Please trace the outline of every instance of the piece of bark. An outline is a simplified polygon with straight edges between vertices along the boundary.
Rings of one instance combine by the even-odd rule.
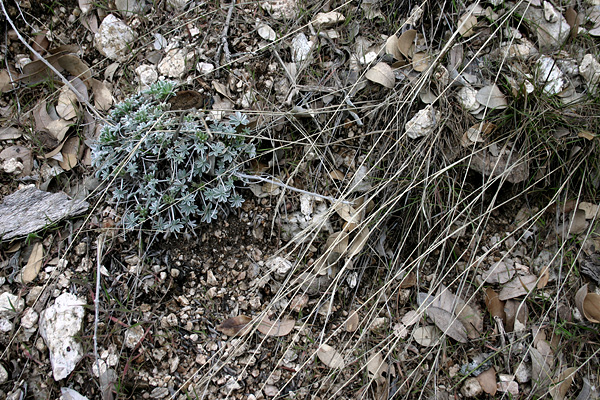
[[[7,240],[12,238],[25,236],[66,218],[78,215],[86,211],[90,204],[82,200],[70,200],[66,194],[62,193],[51,193],[42,191],[32,186],[29,186],[19,190],[5,197],[3,202],[0,206],[0,240]]]

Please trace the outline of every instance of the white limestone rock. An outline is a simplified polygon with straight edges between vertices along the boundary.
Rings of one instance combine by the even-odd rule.
[[[5,292],[0,295],[0,317],[11,317],[20,312],[23,311],[25,303],[23,299],[9,292]]]
[[[82,346],[76,338],[82,327],[84,315],[84,309],[85,301],[70,293],[64,293],[56,299],[55,304],[47,308],[41,313],[39,327],[40,333],[46,344],[50,354],[50,359],[52,366],[54,379],[57,381],[64,379],[73,371],[76,365],[84,355]]]
[[[180,78],[186,71],[185,63],[186,59],[186,52],[182,49],[170,49],[167,53],[161,62],[159,63],[158,68],[159,73],[163,76],[166,76],[172,78]]]
[[[113,15],[109,14],[103,20],[95,36],[95,46],[100,53],[112,60],[117,61],[124,61],[127,57],[131,55],[131,44],[136,38],[135,32],[124,22]]]

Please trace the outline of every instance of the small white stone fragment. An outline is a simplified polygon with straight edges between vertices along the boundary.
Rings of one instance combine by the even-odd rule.
[[[26,329],[30,329],[33,328],[38,321],[39,315],[33,308],[30,308],[26,309],[21,318],[21,326]]]
[[[213,70],[214,72],[215,67],[213,64],[204,62],[199,62],[196,66],[197,71],[202,74],[207,74],[212,72]]]
[[[308,217],[313,213],[314,205],[314,197],[310,195],[306,194],[302,194],[300,197],[300,209],[302,214]]]
[[[341,13],[334,11],[329,11],[331,12],[323,13],[321,12],[316,15],[312,22],[313,26],[316,28],[329,28],[342,22],[346,19]]]
[[[297,63],[307,60],[314,45],[314,43],[308,39],[304,33],[300,33],[292,39],[292,60]]]
[[[140,325],[136,325],[131,327],[126,330],[125,335],[124,342],[125,346],[133,350],[144,336],[144,328]]]
[[[133,15],[142,11],[142,6],[143,0],[140,3],[136,0],[115,0],[115,5],[117,10],[123,15],[127,17],[133,16]]]
[[[142,89],[146,89],[158,80],[158,74],[155,68],[150,65],[142,64],[135,69],[135,72],[138,77],[138,80]]]
[[[477,378],[471,377],[466,380],[463,385],[460,391],[463,396],[467,398],[472,398],[477,397],[483,393],[483,390]]]
[[[463,86],[457,93],[459,103],[460,103],[465,110],[470,112],[478,110],[482,105],[476,100],[477,90],[469,86]]]
[[[23,311],[25,303],[23,299],[8,292],[3,292],[5,293],[0,294],[0,317],[11,317],[20,312]]]
[[[136,37],[135,32],[125,23],[112,14],[108,14],[103,20],[95,36],[95,46],[99,52],[110,59],[117,61],[125,61],[131,54],[131,45]]]
[[[538,73],[537,74],[537,80],[538,84],[543,85],[544,92],[549,95],[555,95],[563,91],[567,87],[568,83],[563,73],[558,66],[554,59],[546,55],[542,55],[537,62]]]
[[[9,319],[2,317],[4,318],[0,318],[0,332],[6,333],[10,332],[14,329],[14,325]]]
[[[416,139],[431,134],[436,127],[441,116],[440,111],[436,112],[434,108],[429,106],[419,111],[418,111],[414,117],[406,123],[405,128],[407,136],[412,139]]]
[[[8,373],[1,363],[0,365],[0,385],[4,384],[8,379]]]
[[[167,2],[172,8],[176,10],[180,10],[184,8],[189,2],[189,0],[168,0]]]
[[[15,158],[12,158],[1,162],[1,168],[6,174],[13,175],[18,175],[22,173],[24,167],[23,163],[19,161]]]
[[[520,383],[525,383],[530,381],[531,379],[531,369],[529,365],[528,364],[524,362],[520,362],[517,367],[514,374],[515,380]]]
[[[54,379],[58,381],[67,377],[72,371],[83,356],[83,349],[81,344],[76,337],[81,330],[85,313],[84,309],[85,301],[70,293],[64,293],[57,298],[54,305],[50,306],[41,313],[39,326],[40,334],[44,340],[49,350]]]
[[[597,93],[598,89],[598,84],[600,81],[600,63],[590,54],[586,54],[583,59],[579,67],[579,71],[585,82],[587,87],[591,94]]]
[[[296,18],[298,9],[297,0],[266,0],[260,2],[260,6],[267,11],[275,19],[284,19],[291,20]]]
[[[214,274],[211,270],[208,270],[206,280],[208,285],[212,286],[216,286],[218,283],[218,282]]]
[[[170,49],[167,53],[163,59],[158,66],[158,70],[161,75],[173,78],[180,78],[186,71],[185,63],[186,59],[186,52],[182,49]]]
[[[82,395],[78,392],[73,389],[64,387],[62,387],[61,390],[61,396],[60,400],[88,400],[88,398]]]

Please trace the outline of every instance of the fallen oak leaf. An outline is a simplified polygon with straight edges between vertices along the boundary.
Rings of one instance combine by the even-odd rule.
[[[296,321],[293,319],[287,319],[272,321],[265,316],[261,321],[257,327],[257,330],[267,336],[279,337],[288,335],[293,329]]]
[[[247,334],[253,329],[251,324],[252,318],[244,315],[239,315],[234,317],[227,319],[215,328],[222,333],[228,336],[242,336]]]
[[[331,346],[326,344],[322,344],[317,351],[317,356],[322,363],[331,368],[336,369],[342,369],[346,366],[343,358],[341,354]]]
[[[454,315],[443,309],[436,307],[428,307],[426,311],[428,317],[431,318],[437,327],[448,336],[461,343],[467,343],[468,339],[467,330],[463,323]]]

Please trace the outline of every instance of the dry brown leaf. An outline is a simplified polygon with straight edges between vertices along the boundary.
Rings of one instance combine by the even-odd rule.
[[[519,275],[512,280],[503,287],[499,295],[499,299],[503,301],[524,295],[528,293],[535,288],[538,280],[538,277],[534,275],[527,275],[523,276]]]
[[[8,72],[9,71],[2,69],[4,70],[0,70],[0,93],[3,93],[11,90],[12,88],[12,81]]]
[[[113,103],[113,98],[111,92],[106,83],[92,78],[91,81],[91,86],[94,96],[94,106],[99,109],[103,111],[109,110]]]
[[[573,367],[569,367],[562,372],[554,381],[555,386],[551,387],[549,391],[553,399],[554,400],[564,400],[573,381],[577,368]]]
[[[336,169],[333,170],[329,172],[330,179],[342,181],[344,179],[345,175],[340,171]]]
[[[343,358],[341,354],[334,349],[333,347],[326,344],[322,344],[317,351],[317,355],[320,361],[327,366],[334,369],[342,369],[346,366]]]
[[[55,139],[59,142],[63,140],[71,124],[70,122],[63,119],[59,119],[51,122],[47,125],[45,130],[52,135],[54,139]]]
[[[403,59],[402,54],[399,49],[399,41],[398,37],[394,34],[393,34],[387,39],[385,48],[386,52],[386,53],[391,55],[397,60],[401,60]]]
[[[78,56],[71,54],[66,54],[59,58],[58,59],[58,64],[73,76],[78,78],[88,87],[90,87],[91,80],[92,74],[90,69],[85,62],[81,60]]]
[[[59,165],[66,171],[70,170],[76,166],[79,158],[82,153],[81,151],[79,137],[77,136],[73,136],[65,141],[64,145],[62,147],[62,161],[59,162]]]
[[[587,139],[588,140],[593,140],[596,136],[596,135],[589,131],[585,130],[578,132],[578,137]]]
[[[421,317],[421,313],[418,312],[414,310],[410,310],[403,316],[401,320],[402,324],[403,324],[408,327],[413,325],[419,321]]]
[[[69,120],[74,119],[77,115],[76,107],[78,103],[76,94],[66,86],[63,86],[60,91],[56,107],[56,111],[59,116],[65,120]]]
[[[439,338],[439,332],[436,327],[432,325],[421,327],[416,328],[413,332],[413,337],[418,344],[425,347],[429,347],[435,344]]]
[[[508,103],[504,94],[500,90],[496,84],[492,84],[484,87],[479,90],[476,95],[476,100],[482,105],[488,108],[493,109],[502,109],[507,107]]]
[[[520,302],[511,299],[506,301],[505,305],[504,310],[506,314],[506,332],[523,331],[526,327],[526,323],[528,319],[528,310],[526,302]]]
[[[587,202],[581,202],[577,208],[583,211],[584,211],[586,221],[587,220],[592,219],[597,217],[598,216],[599,216],[600,207],[598,205]]]
[[[362,218],[361,217],[361,213],[354,209],[351,205],[343,203],[335,203],[334,209],[339,216],[343,218],[347,222],[356,224],[361,222]]]
[[[355,332],[359,325],[359,316],[357,311],[352,311],[346,320],[344,326],[346,331],[349,332]]]
[[[370,357],[367,363],[367,369],[371,378],[376,380],[382,376],[386,376],[389,370],[389,366],[383,359],[381,352],[379,352]]]
[[[416,275],[415,273],[411,271],[403,278],[399,285],[399,288],[402,289],[410,288],[415,286],[417,282],[416,279]]]
[[[481,333],[483,329],[483,319],[480,312],[475,309],[462,301],[462,304],[458,305],[456,309],[456,313],[457,317],[463,324],[467,331],[467,335],[469,339],[475,339],[479,338]]]
[[[402,33],[398,40],[398,49],[402,55],[408,59],[410,59],[413,57],[414,47],[414,40],[418,31],[411,29]]]
[[[239,315],[235,317],[229,318],[216,327],[217,330],[224,334],[228,336],[242,336],[247,334],[252,331],[252,326],[250,323],[252,320],[252,318],[244,315]]]
[[[531,357],[532,367],[532,382],[534,385],[534,391],[539,394],[547,391],[549,387],[552,382],[552,370],[547,358],[540,353],[536,348],[530,347],[529,352]]]
[[[355,256],[361,252],[368,240],[370,235],[370,229],[364,224],[352,241],[348,250],[348,257],[351,258]]]
[[[548,265],[547,264],[540,272],[539,279],[537,285],[537,289],[541,289],[545,287],[549,281],[550,275],[549,271],[550,269]]]
[[[292,319],[285,319],[276,321],[272,321],[265,316],[258,325],[257,330],[267,336],[281,337],[289,334],[293,330],[296,321]]]
[[[291,300],[290,304],[290,308],[292,311],[299,312],[305,307],[308,302],[309,298],[310,297],[306,294],[298,294]]]
[[[600,323],[600,295],[593,293],[588,293],[588,284],[584,284],[577,292],[575,298],[575,302],[578,309],[590,322],[596,323]]]
[[[565,12],[565,18],[567,23],[571,28],[571,37],[574,38],[577,34],[579,24],[578,19],[578,15],[577,11],[575,11],[573,7],[569,7]]]
[[[32,251],[28,259],[28,261],[22,272],[22,282],[26,284],[32,282],[36,278],[38,274],[41,269],[43,262],[43,247],[42,243],[38,242],[33,245]]]
[[[502,261],[498,261],[490,266],[490,268],[482,274],[482,278],[485,282],[490,283],[497,283],[504,284],[510,281],[513,277],[516,272],[516,268],[513,266],[506,265],[506,263]]]
[[[493,366],[487,370],[480,374],[476,377],[484,392],[492,396],[496,394],[497,389],[496,372]]]
[[[36,84],[49,79],[53,79],[55,75],[42,60],[36,60],[23,66],[23,73],[19,76],[18,80],[26,84]],[[61,73],[63,69],[58,63],[58,60],[66,54],[63,52],[59,52],[45,58],[45,60]]]
[[[365,75],[366,78],[371,81],[379,84],[385,87],[390,89],[394,87],[395,81],[395,77],[394,73],[389,65],[383,62],[379,62],[368,71]]]
[[[349,242],[349,233],[341,231],[340,232],[336,232],[330,235],[326,242],[325,249],[335,253],[344,254],[348,248]]]
[[[486,288],[485,297],[485,302],[486,306],[492,317],[496,317],[501,319],[506,324],[506,314],[504,310],[504,302],[499,299],[497,293],[491,288]]]
[[[468,339],[467,330],[461,321],[457,317],[445,310],[437,307],[428,307],[426,311],[428,317],[432,319],[436,326],[443,332],[455,340],[461,343],[467,343]]]
[[[460,17],[458,23],[458,32],[461,36],[466,37],[472,36],[474,33],[474,28],[478,22],[476,16],[471,12],[467,12]]]
[[[429,54],[425,52],[416,52],[413,56],[412,65],[413,69],[418,72],[422,72],[426,70],[430,67],[431,63],[431,59]]]

